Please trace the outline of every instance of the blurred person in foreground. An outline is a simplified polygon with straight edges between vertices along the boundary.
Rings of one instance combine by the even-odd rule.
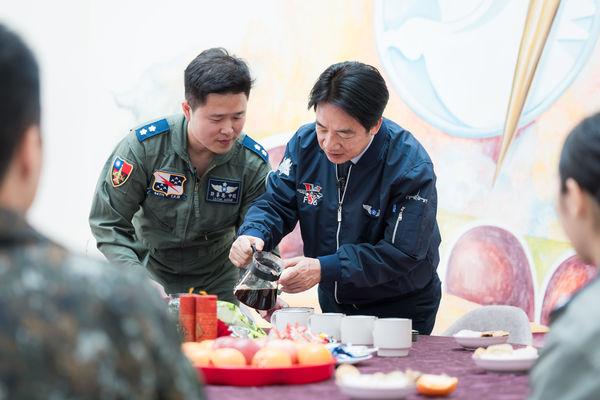
[[[375,67],[357,62],[344,62],[330,66],[320,76],[311,91],[308,106],[316,111],[316,122],[302,126],[288,143],[278,170],[269,177],[266,193],[252,205],[231,249],[230,260],[240,268],[251,261],[251,243],[258,249],[270,250],[300,221],[305,256],[288,260],[279,282],[284,293],[300,293],[318,284],[319,303],[324,312],[410,318],[414,328],[424,335],[432,331],[441,296],[441,284],[436,271],[439,260],[440,235],[436,220],[437,203],[436,182],[432,161],[423,147],[410,132],[382,116],[389,97],[385,81]],[[278,299],[277,308],[285,305]]]
[[[598,277],[571,298],[569,302],[551,313],[550,331],[546,339],[539,358],[530,373],[531,391],[530,399],[599,399],[600,392],[600,279]],[[596,114],[581,122],[570,134],[565,141],[559,164],[560,188],[557,203],[557,210],[560,221],[579,258],[585,263],[600,265],[600,114]]]
[[[252,201],[265,192],[266,177],[270,170],[267,151],[242,131],[252,82],[248,67],[244,61],[218,47],[204,51],[189,63],[184,73],[185,99],[182,103],[182,113],[142,124],[123,138],[105,163],[99,179],[90,213],[89,222],[99,250],[112,262],[144,270],[170,294],[186,292],[191,288],[217,295],[222,300],[238,304],[232,292],[240,273],[228,259],[229,249]]]
[[[174,323],[166,314],[166,305],[144,275],[131,271],[121,271],[103,263],[69,254],[66,250],[34,230],[25,220],[25,214],[34,200],[42,164],[42,140],[40,130],[40,89],[38,65],[32,53],[18,36],[0,24],[0,162],[0,398],[19,399],[203,399],[195,371],[181,351],[179,338]]]

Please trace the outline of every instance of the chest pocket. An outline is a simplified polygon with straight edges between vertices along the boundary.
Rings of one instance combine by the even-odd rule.
[[[173,206],[174,200],[155,196],[151,194],[148,194],[142,206],[143,214],[145,218],[151,220],[156,223],[155,227],[171,232],[175,229],[177,222],[178,207]]]

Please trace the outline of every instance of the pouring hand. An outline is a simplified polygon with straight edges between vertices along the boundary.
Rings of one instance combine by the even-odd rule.
[[[286,269],[282,273],[279,282],[282,291],[288,293],[299,293],[309,289],[319,283],[321,279],[321,267],[320,262],[317,258],[299,257],[285,260]]]
[[[258,312],[261,317],[269,322],[271,321],[271,317],[272,315],[276,310],[289,307],[288,303],[287,303],[283,300],[281,298],[277,298],[276,302],[275,307],[269,310],[257,310]]]
[[[234,242],[230,250],[229,258],[234,265],[239,268],[242,268],[249,264],[252,260],[253,251],[250,245],[254,244],[257,251],[262,251],[265,242],[261,239],[253,236],[241,235]]]

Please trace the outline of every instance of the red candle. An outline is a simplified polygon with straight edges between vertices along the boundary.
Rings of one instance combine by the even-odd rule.
[[[195,335],[196,299],[197,295],[191,294],[181,295],[180,297],[179,320],[179,324],[182,330],[183,336],[183,341],[196,341]]]
[[[210,339],[215,339],[217,336],[217,295],[202,295],[196,296],[195,315],[195,340],[200,341]]]

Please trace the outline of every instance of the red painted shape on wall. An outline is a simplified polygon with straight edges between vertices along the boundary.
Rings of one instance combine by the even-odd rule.
[[[516,237],[509,231],[499,227],[487,225],[482,225],[469,230],[460,237],[452,249],[449,259],[445,282],[447,292],[482,305],[501,304],[511,305],[523,308],[530,320],[534,320],[535,305],[534,298],[533,280],[528,259],[522,245]]]

